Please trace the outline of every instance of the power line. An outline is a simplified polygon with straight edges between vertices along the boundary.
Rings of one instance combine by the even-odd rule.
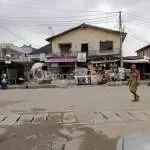
[[[138,39],[131,34],[128,34],[129,36],[135,40],[139,41],[147,45],[150,43],[144,42]]]
[[[9,19],[5,18],[3,19],[5,20],[13,22],[17,24],[17,23],[21,25],[34,26],[32,25],[39,26],[60,26],[58,27],[65,26],[73,26],[78,23],[74,21],[80,21],[84,22],[86,20],[87,22],[94,23],[112,23],[114,21],[113,16],[113,14],[115,14],[118,12],[107,12],[109,13],[98,14],[101,15],[101,18],[95,18],[97,17],[90,18],[86,18],[78,20],[77,19],[79,18],[77,18],[73,20],[56,20],[54,21],[53,19],[53,23],[45,22],[47,23],[43,22],[45,23],[39,23],[38,21],[26,20],[25,21],[21,20],[8,20],[11,19],[15,19],[9,17]],[[16,37],[22,41],[27,43],[31,43],[29,42],[16,34],[7,28],[1,25],[0,26],[2,28]],[[80,10],[66,10],[54,9],[50,9],[48,10],[64,11],[71,11],[80,12],[78,11]],[[80,11],[81,12],[98,12],[96,11]],[[19,17],[19,19],[23,19],[23,17]],[[84,17],[88,17],[88,15],[87,15]],[[23,7],[25,6],[21,6],[21,7]],[[20,6],[16,6],[19,7],[20,7]],[[109,16],[106,16],[107,15]],[[71,19],[71,16],[70,17]]]
[[[138,40],[144,43],[149,44],[149,42],[146,42],[146,41],[142,39],[136,34],[128,27],[126,27],[129,31],[129,33],[128,34]]]
[[[131,21],[136,21],[147,24],[150,24],[150,21],[147,21],[136,18],[134,18],[130,16],[125,16],[125,18]]]
[[[126,17],[126,20],[129,20],[131,22],[136,22],[146,25],[150,25],[150,21],[145,21],[135,18],[133,18],[129,16],[130,17]]]
[[[23,43],[25,42],[26,43],[30,43],[30,42],[24,39],[13,32],[7,28],[1,25],[0,26],[0,27],[13,35],[19,39],[20,39],[21,43],[25,44]],[[38,45],[32,44],[36,46]]]
[[[150,18],[147,18],[143,17],[133,14],[127,13],[126,11],[125,15],[134,17],[135,18],[136,18],[147,21],[149,20],[150,22]]]
[[[7,28],[1,25],[0,26],[0,27],[10,33],[15,36],[22,41],[27,42],[25,43],[30,43],[19,36],[17,35]]]
[[[18,20],[20,21],[16,20],[18,21],[14,20],[4,20],[2,21],[7,21],[17,25],[32,25],[39,26],[46,25],[44,26],[48,25],[49,26],[51,24],[55,24],[53,25],[57,24],[55,25],[59,24],[59,26],[65,25],[68,24],[66,25],[70,24],[68,25],[77,24],[81,24],[81,22],[96,23],[110,23],[114,22],[114,23],[118,22],[116,20],[116,18],[108,17],[110,18],[106,17],[108,18],[105,17],[101,17],[103,18],[88,18],[80,20],[73,20],[75,19],[71,20],[53,20],[49,21],[45,20],[46,21],[37,20],[31,21],[33,20],[28,21],[24,20],[26,21],[20,20],[22,21]]]
[[[56,18],[53,18],[53,21],[52,19],[50,20],[43,20],[43,21],[41,19],[39,20],[40,19],[32,20],[34,19],[30,20],[31,18],[28,20],[22,19],[24,18],[18,18],[22,20],[14,20],[14,18],[8,18],[0,19],[2,21],[8,21],[23,22],[37,22],[41,21],[43,22],[44,21],[62,22],[69,22],[78,21],[82,22],[90,20],[92,21],[93,20],[112,20],[116,19],[116,16],[110,15],[109,16],[95,17],[97,16],[93,17],[87,18],[89,16],[87,16],[80,18],[69,18],[71,19],[67,18],[69,19],[59,18],[60,19]]]
[[[146,42],[144,43],[149,43],[143,40],[136,34],[131,30],[130,31],[129,27],[126,27],[130,32],[131,33],[138,39],[141,41]]]
[[[57,23],[53,24],[47,24],[49,23],[45,24],[18,24],[16,25],[25,26],[40,26],[38,27],[47,26],[56,26],[60,27],[69,26],[75,26],[80,25],[78,23],[74,24],[76,23],[70,24],[63,24],[65,23],[61,24],[55,24]],[[105,24],[112,23],[112,21],[108,21],[110,22],[93,22],[91,23],[98,24]],[[88,21],[87,23],[89,23]],[[114,23],[115,23],[115,22],[114,21]]]
[[[130,24],[134,25],[138,26],[136,25],[143,27],[147,29],[150,29],[149,26],[135,22],[125,21]]]
[[[115,15],[113,14],[107,14],[101,13],[97,13],[95,14],[91,15],[93,14],[88,15],[90,14],[86,15],[88,14],[84,15],[80,15],[72,16],[45,16],[47,17],[43,16],[0,16],[2,18],[17,19],[23,19],[27,18],[30,19],[37,18],[40,19],[38,18],[43,19],[48,18],[55,19],[55,18],[59,19],[64,18],[62,19],[73,18],[79,18],[88,17],[103,16],[107,16],[105,17],[109,16],[110,17]]]
[[[148,29],[150,29],[149,27],[150,25],[150,19],[145,20],[147,19],[145,18],[143,18],[136,15],[130,15],[132,14],[126,16],[126,22],[131,23],[129,24],[139,25],[144,27]]]
[[[44,20],[46,21],[38,20],[14,20],[0,19],[2,21],[11,21],[24,23],[29,22],[47,22],[51,21],[56,22],[69,22],[78,21],[82,22],[87,21],[105,21],[110,20],[114,20],[117,18],[107,17],[103,17],[101,18],[83,18],[79,19],[65,20]]]
[[[76,26],[80,24],[79,22],[67,22],[69,23],[65,22],[63,23],[55,22],[53,23],[15,23],[15,25],[22,26],[57,26],[61,27],[66,26]],[[110,20],[108,21],[91,21],[93,22],[89,21],[83,23],[92,24],[100,24],[98,25],[103,24],[107,24],[112,23],[110,24],[115,23],[116,23],[116,21]]]
[[[150,43],[144,42],[142,39],[142,41],[131,34],[129,32],[128,35],[129,35],[136,40],[137,40],[143,43],[148,44]]]
[[[100,20],[89,20],[75,21],[53,21],[39,22],[31,22],[33,21],[29,22],[21,22],[11,21],[9,22],[8,23],[9,24],[11,22],[11,24],[14,23],[12,24],[26,25],[33,25],[33,24],[37,25],[44,24],[42,25],[53,24],[57,24],[61,25],[68,24],[81,24],[81,22],[84,23],[82,22],[87,23],[91,23],[89,24],[94,23],[114,23],[112,22],[116,23],[117,21],[112,19],[102,20],[98,19]],[[4,22],[6,23],[8,22]]]
[[[142,26],[146,28],[146,29],[150,29],[148,25],[150,25],[147,21],[145,24],[145,21],[140,21],[142,20],[135,18],[137,19],[133,18],[133,21],[129,20],[131,21],[125,20],[125,22],[129,24],[135,25],[138,26],[136,25],[141,26]],[[149,42],[147,42],[142,39],[136,34],[132,31],[134,30],[132,30],[128,27],[126,25],[126,27],[129,31],[129,33],[128,34],[137,40],[138,40],[144,43],[149,44]]]
[[[150,23],[146,23],[136,20],[132,21],[128,21],[128,22],[135,23],[149,27],[150,25]]]
[[[133,18],[133,16],[136,16],[134,15],[130,15],[132,14],[125,16],[125,22],[128,22],[126,23],[137,25],[142,26],[148,29],[150,29],[149,27],[150,25],[150,21],[149,21],[142,19],[140,18],[142,17],[137,18],[137,16]]]
[[[100,10],[73,10],[69,9],[71,10],[67,9],[57,9],[47,8],[32,6],[27,6],[19,5],[7,4],[7,8],[8,6],[21,8],[34,9],[39,9],[37,10],[41,9],[44,10],[57,11],[72,12],[79,12],[77,13],[84,12],[89,12],[87,13],[92,12],[103,12]],[[119,12],[104,12],[102,13],[107,14],[117,13]],[[5,4],[0,4],[0,6],[5,6]]]

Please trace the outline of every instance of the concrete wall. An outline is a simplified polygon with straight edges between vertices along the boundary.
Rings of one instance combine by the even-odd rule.
[[[68,43],[72,43],[72,47],[71,50],[72,52],[81,51],[81,43],[88,43],[89,50],[100,50],[100,41],[106,41],[108,40],[113,41],[113,45],[114,49],[113,53],[119,53],[120,41],[120,34],[115,33],[107,32],[104,31],[91,28],[85,28],[87,29],[81,28],[78,29],[73,31],[69,33],[54,39],[52,42],[52,48],[53,52],[60,52],[59,45],[59,44]],[[111,53],[110,51],[109,53]]]

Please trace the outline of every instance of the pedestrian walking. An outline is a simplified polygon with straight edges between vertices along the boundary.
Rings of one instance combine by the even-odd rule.
[[[131,67],[131,72],[129,76],[129,88],[131,93],[133,94],[134,98],[132,101],[133,102],[138,102],[139,100],[139,96],[137,94],[137,89],[139,84],[140,74],[138,70],[137,71],[136,66],[134,63]]]

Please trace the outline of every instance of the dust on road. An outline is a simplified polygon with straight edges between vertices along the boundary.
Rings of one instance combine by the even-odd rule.
[[[72,150],[105,150],[115,150],[117,139],[109,139],[104,135],[100,132],[96,133],[93,129],[85,127],[80,128],[71,126],[66,128],[60,125],[56,124],[43,124],[39,125],[24,125],[17,127],[11,127],[7,128],[7,132],[4,134],[0,136],[0,150]],[[59,131],[64,130],[64,128],[66,129],[68,133],[67,135]]]
[[[4,100],[0,100],[0,107],[5,107],[10,105],[14,105],[20,103],[22,101],[10,101]]]

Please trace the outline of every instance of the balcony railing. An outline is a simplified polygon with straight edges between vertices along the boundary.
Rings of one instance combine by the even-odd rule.
[[[119,49],[115,49],[111,51],[107,51],[93,50],[89,50],[88,55],[89,56],[99,56],[112,55],[116,55],[120,53]]]
[[[52,56],[78,56],[76,55],[80,52],[78,51],[79,52],[75,51],[71,51],[73,52],[66,52],[68,53],[64,52],[66,53],[58,52],[54,52],[53,51]]]
[[[115,49],[112,51],[106,51],[106,52],[98,50],[90,50],[89,49],[88,54],[89,58],[91,56],[100,56],[115,55],[119,55],[120,52],[119,49]],[[64,53],[60,52],[54,52],[50,55],[55,56],[77,56],[78,53],[81,53],[81,51],[73,51],[69,52],[65,53],[67,52]]]

